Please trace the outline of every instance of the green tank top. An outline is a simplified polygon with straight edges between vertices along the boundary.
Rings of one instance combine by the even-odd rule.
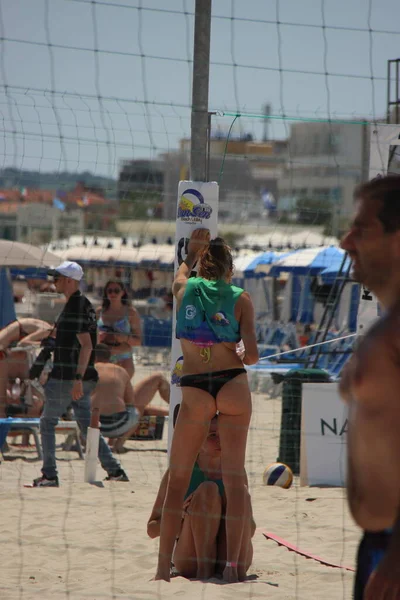
[[[224,493],[224,487],[222,479],[218,479],[216,480],[208,478],[205,474],[200,468],[197,461],[194,466],[189,486],[185,495],[185,500],[193,493],[194,493],[201,484],[205,482],[210,481],[214,482],[218,487],[220,496],[223,497]]]
[[[223,342],[239,342],[241,338],[239,324],[234,315],[235,306],[244,289],[229,284],[222,280],[213,281],[204,279],[200,277],[195,277],[188,280],[180,308],[177,315],[176,338],[188,339],[198,346],[206,347]]]

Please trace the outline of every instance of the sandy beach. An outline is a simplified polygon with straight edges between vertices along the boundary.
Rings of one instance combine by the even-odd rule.
[[[158,541],[147,538],[146,525],[157,492],[160,479],[167,465],[167,424],[161,441],[131,441],[127,443],[128,452],[121,456],[121,461],[130,478],[130,483],[103,482],[106,473],[98,466],[98,484],[91,485],[83,483],[84,463],[75,452],[57,451],[62,486],[57,489],[29,489],[22,486],[39,475],[41,465],[34,448],[23,449],[13,446],[0,465],[1,520],[0,527],[0,598],[4,600],[25,599],[80,600],[123,599],[146,600],[176,598],[229,600],[266,598],[286,600],[342,600],[351,598],[353,573],[345,569],[329,567],[290,551],[265,538],[262,531],[273,533],[298,547],[327,561],[354,568],[359,532],[353,523],[347,509],[344,488],[301,488],[297,479],[290,490],[262,486],[262,474],[265,466],[277,459],[282,401],[260,394],[253,394],[254,405],[246,461],[255,520],[258,528],[254,538],[254,559],[246,582],[228,585],[216,579],[206,583],[175,577],[168,583],[151,581],[155,573]],[[134,382],[149,374],[149,368],[138,368]],[[162,405],[158,396],[153,403]]]

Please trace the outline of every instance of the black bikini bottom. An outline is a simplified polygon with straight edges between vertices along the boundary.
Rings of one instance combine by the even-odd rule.
[[[243,368],[237,368],[233,369],[230,369],[219,371],[197,374],[185,375],[180,378],[180,387],[192,387],[200,389],[207,392],[216,399],[217,395],[224,385],[241,374],[245,374],[246,370]]]

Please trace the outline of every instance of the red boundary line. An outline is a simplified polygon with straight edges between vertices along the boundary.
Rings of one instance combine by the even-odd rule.
[[[327,561],[322,558],[315,555],[301,550],[297,547],[284,539],[263,529],[258,529],[266,538],[276,542],[278,545],[286,547],[290,551],[292,551],[307,558],[312,559],[326,566],[337,568],[344,569],[348,571],[355,572],[353,568],[338,564]]]

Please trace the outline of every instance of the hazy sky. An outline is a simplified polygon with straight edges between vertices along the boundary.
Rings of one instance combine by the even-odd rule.
[[[190,134],[191,62],[193,50],[194,0],[105,0],[92,3],[84,0],[1,0],[0,34],[5,40],[0,45],[0,112],[4,133],[0,133],[0,165],[45,171],[89,171],[116,177],[120,159],[149,157],[176,147],[180,138]],[[400,1],[394,0],[213,0],[209,110],[261,114],[263,102],[271,102],[273,116],[286,115],[293,118],[335,118],[382,117],[386,110],[386,82],[387,60],[400,57]],[[238,119],[235,130],[249,131],[259,138],[262,134],[261,120],[256,117]],[[270,132],[273,137],[284,137],[291,123],[278,118],[272,121]],[[227,115],[214,120],[215,126],[227,131],[233,118]]]

